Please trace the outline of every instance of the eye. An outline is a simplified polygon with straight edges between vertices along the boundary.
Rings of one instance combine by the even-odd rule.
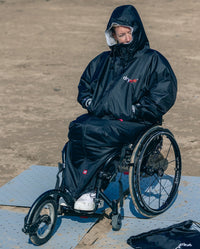
[[[123,37],[125,34],[124,32],[123,34],[119,34],[119,37]]]

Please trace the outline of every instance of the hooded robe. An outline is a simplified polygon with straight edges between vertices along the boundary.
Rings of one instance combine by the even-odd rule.
[[[136,9],[130,5],[126,5],[115,8],[110,18],[105,32],[106,40],[110,50],[102,53],[95,57],[88,65],[82,75],[78,87],[78,101],[83,107],[87,109],[88,113],[79,117],[70,123],[68,136],[69,140],[66,147],[65,169],[64,178],[66,187],[71,193],[74,198],[78,198],[82,194],[94,190],[96,181],[96,177],[98,170],[102,167],[106,160],[119,153],[125,144],[134,143],[137,137],[143,133],[151,126],[157,124],[161,124],[163,115],[172,107],[176,99],[177,87],[177,81],[172,69],[165,57],[157,51],[150,49],[149,44],[142,22]],[[113,26],[117,25],[131,28],[133,40],[127,44],[118,44],[113,36]]]

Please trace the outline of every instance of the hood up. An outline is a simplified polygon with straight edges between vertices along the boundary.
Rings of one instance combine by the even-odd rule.
[[[135,51],[141,49],[146,45],[150,45],[149,44],[143,25],[139,15],[136,9],[131,5],[124,5],[116,8],[113,12],[109,20],[106,31],[105,32],[106,39],[108,46],[112,48],[114,46],[118,45],[112,34],[112,27],[116,25],[130,27],[132,31],[133,40],[128,44],[124,44],[122,45],[128,46],[133,50]]]

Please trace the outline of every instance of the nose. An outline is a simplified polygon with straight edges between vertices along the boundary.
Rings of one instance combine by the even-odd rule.
[[[127,44],[128,43],[132,40],[132,36],[130,34],[126,34],[125,40]]]

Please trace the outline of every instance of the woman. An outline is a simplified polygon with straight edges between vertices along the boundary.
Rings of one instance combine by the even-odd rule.
[[[175,101],[177,89],[177,83],[176,78],[167,60],[158,52],[150,48],[148,40],[141,20],[135,8],[130,5],[126,5],[116,8],[112,13],[105,32],[106,40],[110,50],[102,53],[92,60],[85,70],[80,80],[79,86],[78,101],[82,106],[88,110],[88,114],[83,115],[72,122],[69,127],[69,139],[67,151],[65,181],[66,186],[76,200],[74,207],[75,209],[89,211],[93,210],[95,206],[94,201],[95,195],[94,191],[97,171],[113,153],[120,150],[124,144],[132,143],[139,134],[143,132],[151,126],[162,122],[162,116],[171,108]]]

